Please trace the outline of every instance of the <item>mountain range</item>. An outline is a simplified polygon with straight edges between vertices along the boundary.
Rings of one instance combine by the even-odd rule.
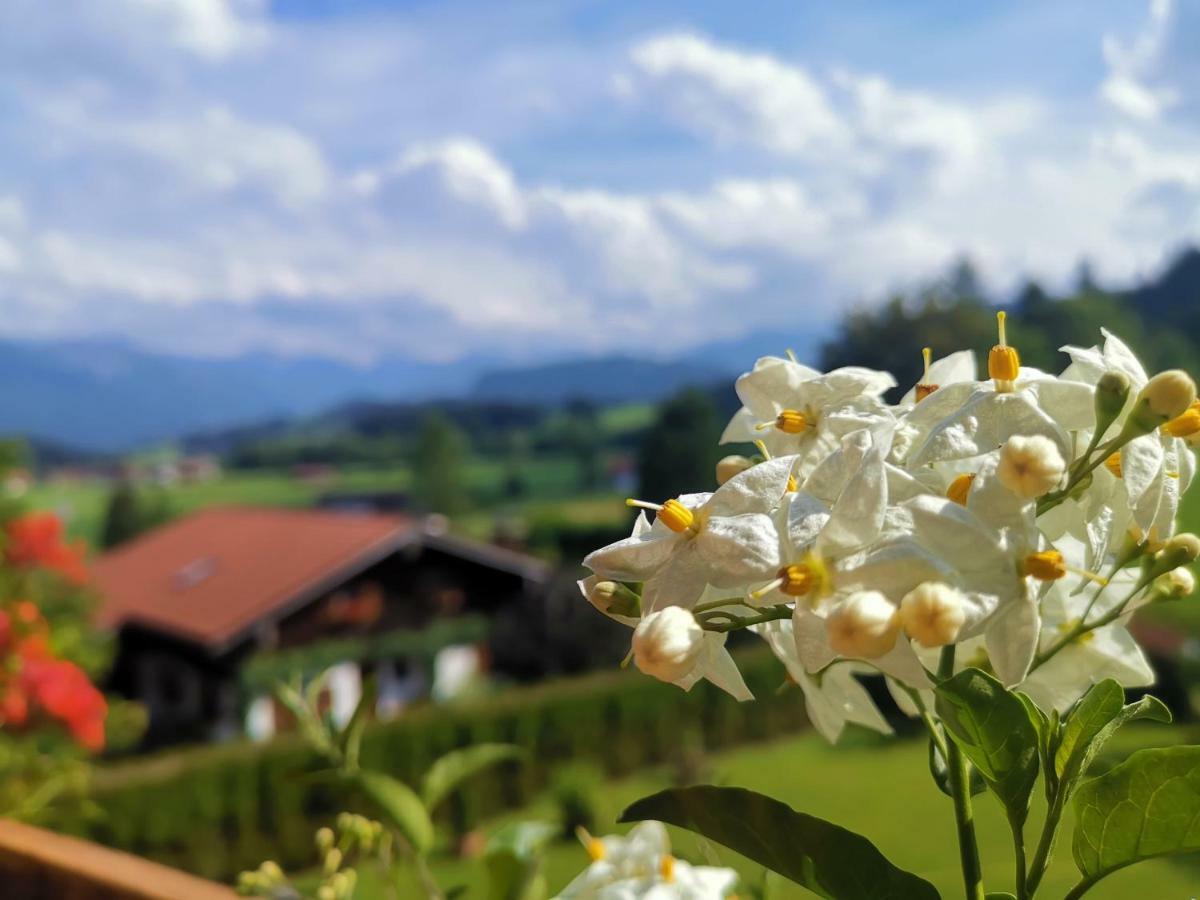
[[[51,341],[0,341],[0,433],[29,437],[39,445],[103,453],[121,452],[201,432],[309,416],[352,402],[412,402],[456,398],[552,405],[577,397],[603,403],[658,399],[686,384],[714,382],[750,366],[758,355],[781,352],[776,334],[760,333],[698,347],[679,358],[656,360],[622,355],[518,364],[499,358],[475,358],[446,363],[427,363],[389,357],[367,367],[320,358],[286,358],[263,353],[224,359],[185,357],[152,352],[115,340]],[[821,336],[815,335],[797,350],[813,350]]]

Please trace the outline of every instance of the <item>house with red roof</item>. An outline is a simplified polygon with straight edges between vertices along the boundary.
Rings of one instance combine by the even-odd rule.
[[[101,556],[91,567],[100,598],[99,623],[116,634],[117,652],[108,685],[113,691],[144,704],[149,714],[148,746],[220,739],[248,732],[261,737],[274,732],[279,712],[269,698],[271,682],[297,670],[307,675],[333,665],[328,701],[335,718],[354,710],[364,673],[377,676],[380,705],[391,711],[439,689],[436,678],[453,681],[453,672],[474,658],[485,664],[489,621],[543,587],[548,572],[543,563],[519,553],[455,537],[421,519],[372,513],[266,508],[222,507],[205,509],[165,525]]]

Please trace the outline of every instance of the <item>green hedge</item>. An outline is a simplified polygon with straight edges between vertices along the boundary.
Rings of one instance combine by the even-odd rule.
[[[796,690],[779,691],[783,670],[767,652],[755,651],[738,657],[757,702],[740,704],[704,682],[688,693],[631,672],[612,672],[510,690],[464,705],[415,709],[400,719],[367,727],[361,761],[415,783],[433,759],[449,749],[482,741],[509,741],[529,749],[529,762],[478,778],[447,805],[444,826],[458,830],[502,809],[526,803],[549,782],[551,769],[567,760],[592,760],[611,775],[622,775],[646,765],[672,761],[686,732],[701,736],[705,747],[715,749],[794,731],[805,724],[802,699]],[[357,806],[356,800],[319,781],[302,777],[317,761],[297,737],[285,736],[265,745],[242,743],[178,751],[105,766],[97,773],[94,798],[105,815],[98,820],[63,820],[60,829],[209,877],[228,880],[269,857],[292,869],[312,863],[312,834],[336,812]]]

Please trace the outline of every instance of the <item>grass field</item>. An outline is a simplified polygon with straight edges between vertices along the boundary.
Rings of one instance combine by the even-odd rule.
[[[896,864],[929,879],[947,899],[962,896],[950,800],[935,790],[927,774],[925,745],[921,740],[863,741],[832,747],[813,735],[744,748],[712,758],[712,783],[752,788],[784,800],[797,809],[834,821],[865,835]],[[1087,895],[1098,900],[1188,900],[1198,894],[1200,866],[1194,858],[1149,861],[1108,878]],[[986,795],[975,798],[980,844],[989,891],[1013,890],[1010,836],[995,799]],[[625,830],[613,824],[617,815],[629,802],[668,785],[666,773],[649,773],[606,785],[599,795],[602,832]],[[684,858],[703,862],[711,851],[725,864],[735,866],[752,885],[762,884],[762,868],[722,848],[705,847],[691,834],[673,830],[674,850]],[[551,890],[558,890],[587,863],[579,844],[565,840],[550,847],[544,867]],[[481,863],[442,858],[433,867],[442,886],[467,885],[466,897],[486,896]],[[1137,748],[1199,738],[1184,728],[1128,729],[1115,743],[1110,758],[1118,758]],[[1061,898],[1077,878],[1070,854],[1070,822],[1038,897]],[[546,801],[502,819],[555,820],[554,808]],[[803,889],[773,879],[771,898],[812,898]],[[378,887],[378,877],[366,873],[359,900],[387,897]],[[1027,844],[1035,843],[1042,809],[1036,808],[1028,827]],[[400,897],[420,896],[414,881],[402,885]]]

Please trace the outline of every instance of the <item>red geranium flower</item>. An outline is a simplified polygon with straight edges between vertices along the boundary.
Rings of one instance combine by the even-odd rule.
[[[83,559],[83,548],[81,543],[69,545],[64,542],[62,521],[54,513],[32,512],[11,520],[6,526],[7,542],[4,555],[12,565],[25,568],[42,567],[56,571],[73,584],[81,584],[87,581],[87,574]]]

